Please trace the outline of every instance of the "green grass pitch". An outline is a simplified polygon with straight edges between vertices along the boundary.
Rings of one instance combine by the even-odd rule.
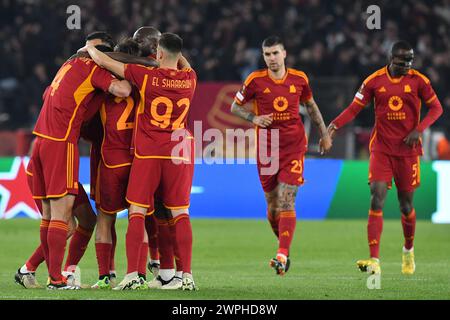
[[[450,299],[450,225],[434,225],[426,221],[418,221],[416,233],[416,274],[412,276],[401,275],[401,249],[403,241],[400,220],[385,220],[381,245],[381,259],[382,265],[381,290],[369,290],[366,286],[367,275],[359,272],[354,261],[368,256],[366,240],[366,220],[355,220],[299,221],[291,251],[291,270],[283,277],[276,276],[267,264],[276,251],[276,240],[265,220],[221,220],[193,219],[194,237],[193,269],[196,282],[201,290],[195,292],[171,291],[130,291],[126,292],[83,290],[71,292],[40,289],[28,290],[14,283],[13,277],[17,268],[22,265],[38,243],[39,222],[26,219],[0,220],[0,299],[192,299],[296,299]],[[83,284],[93,284],[98,277],[93,238],[80,264]],[[124,245],[127,220],[121,219],[118,223],[118,243],[116,261],[119,280],[123,277],[126,263]],[[42,264],[37,272],[39,282],[44,285],[46,278],[46,269]]]

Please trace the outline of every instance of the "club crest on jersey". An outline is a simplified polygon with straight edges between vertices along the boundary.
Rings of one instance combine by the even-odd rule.
[[[402,108],[403,104],[403,103],[402,99],[398,96],[393,96],[389,98],[388,104],[390,109],[394,111],[398,111]]]
[[[288,107],[288,101],[285,97],[281,96],[280,96],[276,98],[275,98],[273,102],[273,106],[276,111],[281,112],[285,111]]]

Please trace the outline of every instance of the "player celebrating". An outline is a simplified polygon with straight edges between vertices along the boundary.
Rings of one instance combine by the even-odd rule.
[[[178,71],[177,64],[182,61],[183,66],[190,66],[181,54],[182,40],[179,36],[171,33],[164,33],[161,37],[157,50],[157,58],[160,68],[147,68],[136,65],[124,64],[114,60],[92,47],[88,46],[88,52],[95,61],[112,72],[129,80],[140,89],[141,100],[137,111],[135,141],[135,157],[132,164],[127,193],[127,199],[130,204],[129,213],[129,223],[126,238],[127,264],[127,275],[115,290],[136,289],[140,282],[138,276],[139,249],[144,239],[144,217],[148,210],[153,211],[155,193],[158,187],[162,188],[162,199],[166,208],[170,209],[174,220],[174,227],[176,231],[176,242],[183,265],[183,272],[181,290],[196,290],[191,269],[192,243],[192,231],[188,211],[193,174],[193,165],[190,154],[193,137],[185,128],[187,116],[196,85],[196,74],[190,67]],[[173,139],[174,135],[182,139],[183,150],[188,150],[175,155],[171,154],[181,145],[179,139]]]
[[[389,64],[371,75],[364,81],[351,104],[335,119],[331,123],[328,129],[331,136],[339,129],[349,122],[370,102],[374,99],[375,109],[375,125],[371,135],[369,148],[370,152],[369,175],[371,198],[367,229],[370,254],[370,259],[356,261],[360,271],[376,274],[381,272],[379,257],[379,248],[383,222],[383,207],[387,192],[391,187],[393,177],[398,190],[398,199],[402,215],[401,219],[405,241],[402,252],[402,274],[413,274],[415,270],[413,243],[415,233],[416,215],[413,205],[414,190],[420,185],[420,157],[423,153],[420,136],[422,132],[438,119],[442,112],[442,107],[430,83],[429,79],[416,70],[411,69],[414,56],[413,48],[406,41],[397,41],[391,48]],[[427,116],[420,122],[421,98],[429,108]]]
[[[43,217],[51,217],[48,227],[41,230],[41,246],[48,258],[49,280],[48,289],[77,289],[77,286],[68,286],[61,273],[61,266],[64,255],[68,227],[67,223],[71,215],[75,197],[78,193],[78,168],[79,160],[77,146],[81,123],[88,103],[97,89],[108,91],[116,96],[125,97],[131,93],[131,85],[125,80],[119,81],[109,72],[98,67],[91,59],[74,56],[63,64],[46,92],[42,109],[33,132],[37,137],[36,143],[31,156],[33,163],[33,198],[42,199]]]
[[[130,168],[133,157],[130,153],[130,147],[134,125],[134,111],[138,101],[138,93],[133,91],[129,97],[121,98],[108,94],[103,97],[100,109],[101,120],[103,127],[103,137],[100,148],[101,158],[97,173],[97,186],[95,198],[97,208],[96,253],[99,270],[99,280],[91,287],[95,289],[111,289],[111,256],[113,252],[113,241],[112,231],[115,230],[114,226],[117,212],[127,209],[128,205],[125,199]],[[123,52],[133,55],[138,55],[139,51],[138,44],[131,39],[126,39],[115,47],[115,52]],[[146,270],[147,255],[145,255],[143,264],[144,274]]]
[[[73,216],[69,223],[68,238],[73,236],[69,246],[68,254],[63,274],[74,284],[76,279],[73,278],[69,269],[78,264],[85,252],[96,222],[96,218],[91,206],[88,198],[83,187],[79,183],[79,192],[74,202],[73,209]],[[40,245],[21,268],[15,273],[15,282],[27,288],[36,288],[40,285],[36,282],[35,272],[39,265],[45,260],[44,253]],[[107,32],[97,31],[86,36],[86,45],[101,45],[109,47],[111,51],[114,45],[112,38]],[[30,161],[27,167],[28,184],[31,191],[33,175],[32,161]],[[43,217],[41,221],[44,227],[49,225],[49,217]],[[42,203],[40,199],[34,199],[42,215]],[[78,227],[74,218],[75,216],[78,221]],[[44,92],[43,98],[46,97]]]
[[[299,113],[299,103],[305,104],[310,117],[318,129],[321,137],[320,146],[322,153],[328,151],[331,146],[331,140],[328,134],[318,107],[314,100],[307,76],[303,72],[285,67],[286,52],[280,38],[273,36],[264,40],[262,44],[263,57],[268,68],[251,73],[244,83],[242,90],[237,93],[231,108],[232,113],[256,125],[257,135],[257,145],[260,146],[261,132],[260,128],[268,128],[267,137],[267,142],[263,141],[269,150],[279,148],[279,157],[272,154],[273,160],[279,164],[278,171],[265,173],[268,164],[264,162],[258,148],[257,161],[258,171],[268,207],[267,214],[272,229],[279,241],[279,247],[275,258],[270,261],[270,265],[274,268],[277,274],[284,275],[290,266],[289,252],[296,224],[295,200],[298,188],[304,182],[303,173],[304,155],[307,149],[307,138]],[[247,111],[242,105],[252,100],[256,103],[254,112]],[[272,129],[279,129],[279,141],[272,142]]]

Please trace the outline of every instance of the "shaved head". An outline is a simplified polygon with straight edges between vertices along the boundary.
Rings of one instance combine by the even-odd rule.
[[[161,36],[161,32],[157,29],[153,27],[148,26],[144,26],[138,29],[137,29],[133,36],[133,40],[134,40],[138,43],[141,52],[141,56],[146,56],[155,55],[159,40]]]

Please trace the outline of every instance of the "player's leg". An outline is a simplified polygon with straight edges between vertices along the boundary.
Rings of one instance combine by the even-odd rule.
[[[304,153],[290,153],[280,155],[279,160],[279,170],[276,175],[263,178],[260,173],[260,178],[265,192],[271,191],[275,191],[275,201],[276,213],[278,217],[278,233],[279,245],[276,256],[270,262],[270,266],[275,269],[277,275],[284,275],[289,268],[290,264],[289,252],[296,226],[296,217],[295,202],[298,189],[304,182],[303,174],[304,162]]]
[[[270,261],[271,267],[275,269],[276,273],[280,275],[284,275],[288,268],[290,263],[288,259],[290,248],[294,234],[296,225],[296,220],[295,201],[298,190],[298,186],[281,182],[276,189],[276,199],[277,213],[279,217],[279,246],[277,252],[276,257]]]
[[[124,278],[113,290],[133,290],[138,289],[142,286],[138,275],[140,254],[142,246],[143,246],[145,230],[145,218],[148,208],[140,206],[135,204],[131,204],[129,209],[128,220],[128,226],[126,236],[126,246],[127,268],[127,273]],[[146,252],[147,248],[145,248]]]
[[[193,238],[192,229],[189,212],[190,198],[193,177],[194,165],[192,161],[175,162],[171,160],[167,160],[162,163],[163,167],[161,180],[162,192],[162,199],[165,207],[169,209],[173,218],[171,221],[172,234],[174,235],[173,241],[175,257],[178,257],[182,265],[182,281],[181,290],[195,290],[197,289],[193,279],[191,266],[192,258],[192,250]]]
[[[149,252],[149,241],[147,232],[144,231],[144,237],[139,253],[138,271],[138,275],[140,282],[141,285],[139,289],[148,289],[148,284],[146,278],[147,268],[147,264]],[[153,215],[153,213],[147,213],[146,217],[147,215]]]
[[[57,288],[65,286],[66,282],[61,272],[62,264],[64,258],[67,238],[69,221],[72,213],[72,209],[75,198],[74,194],[69,194],[60,198],[50,199],[51,220],[48,228],[47,239],[48,246],[49,268],[50,283],[48,288],[53,287]]]
[[[416,214],[415,210],[413,206],[413,201],[414,191],[408,192],[402,191],[398,191],[398,198],[400,206],[401,214],[402,214],[401,219],[404,237],[404,245],[402,251],[402,274],[414,274],[415,270],[414,251],[413,243],[414,241],[416,222]]]
[[[158,247],[160,255],[160,264],[158,272],[155,276],[153,280],[149,282],[149,288],[154,289],[160,289],[164,286],[169,284],[173,279],[176,275],[175,273],[174,254],[173,237],[170,224],[172,218],[170,212],[164,208],[164,211],[160,209],[156,209],[155,214],[157,216],[158,224]],[[178,278],[181,280],[182,275]],[[180,269],[180,270],[182,274],[182,269]]]
[[[146,215],[145,222],[145,226],[146,232],[148,239],[148,247],[150,258],[148,265],[149,269],[156,278],[158,269],[159,271],[160,259],[158,248],[158,222],[156,216],[153,214],[150,215]]]
[[[414,251],[414,241],[416,222],[416,213],[413,204],[414,190],[420,186],[420,158],[414,156],[412,157],[400,157],[395,159],[395,164],[394,177],[398,192],[397,194],[401,213],[401,222],[405,241],[402,250],[402,274],[414,274],[415,270]]]
[[[19,268],[15,274],[15,282],[21,285],[25,288],[39,288],[40,286],[36,279],[35,273],[38,267],[41,263],[45,261],[44,253],[40,244],[35,250],[34,250],[32,254],[27,260],[23,266]],[[27,180],[29,188],[33,195],[33,166],[31,158],[26,169],[27,176]],[[39,211],[42,215],[42,199],[35,199],[36,206],[37,206]],[[41,229],[43,224],[48,226],[48,222],[41,220]]]
[[[381,272],[379,259],[380,243],[383,226],[383,209],[388,187],[387,183],[382,181],[375,181],[370,183],[371,200],[371,204],[368,216],[367,233],[370,256],[369,259],[358,260],[357,263],[358,268],[363,272],[374,273],[379,273]]]
[[[273,232],[278,240],[279,234],[279,216],[277,208],[277,194],[278,190],[276,187],[275,189],[269,192],[264,192],[267,205],[267,217]]]
[[[98,264],[99,276],[99,280],[91,287],[94,289],[111,289],[110,279],[112,244],[112,233],[111,231],[114,225],[116,218],[116,214],[107,213],[98,208],[97,221],[97,225],[95,233],[95,241],[96,255]]]
[[[73,207],[73,216],[75,216],[78,221],[78,225],[76,225],[69,246],[65,265],[63,275],[69,279],[73,279],[67,283],[74,282],[71,284],[81,285],[80,280],[76,275],[75,270],[86,250],[96,224],[96,216],[92,208],[87,195],[82,185],[78,182],[79,192],[75,199]]]
[[[127,189],[126,199],[130,205],[128,212],[129,221],[126,236],[127,273],[124,279],[118,285],[115,290],[139,289],[141,285],[138,275],[139,266],[140,250],[144,241],[145,225],[145,216],[148,211],[153,212],[153,195],[159,184],[161,169],[159,159],[145,159],[134,158],[131,168],[129,177],[129,181]]]
[[[179,277],[175,276],[171,285],[162,287],[165,289],[176,289],[180,288],[184,290],[197,290],[192,274],[192,269],[191,265],[192,261],[192,254],[193,236],[189,213],[189,208],[183,208],[181,209],[171,209],[171,213],[173,218],[171,222],[171,231],[176,262],[181,262],[180,266],[177,265],[177,271],[178,273],[181,266],[182,275],[182,279],[180,283]]]
[[[391,159],[387,155],[380,153],[372,153],[370,157],[369,168],[369,178],[371,198],[370,203],[370,208],[368,216],[367,233],[370,256],[370,258],[368,259],[357,260],[357,267],[363,272],[374,273],[381,273],[379,256],[381,235],[383,227],[383,209],[388,189],[390,188],[393,175]]]

